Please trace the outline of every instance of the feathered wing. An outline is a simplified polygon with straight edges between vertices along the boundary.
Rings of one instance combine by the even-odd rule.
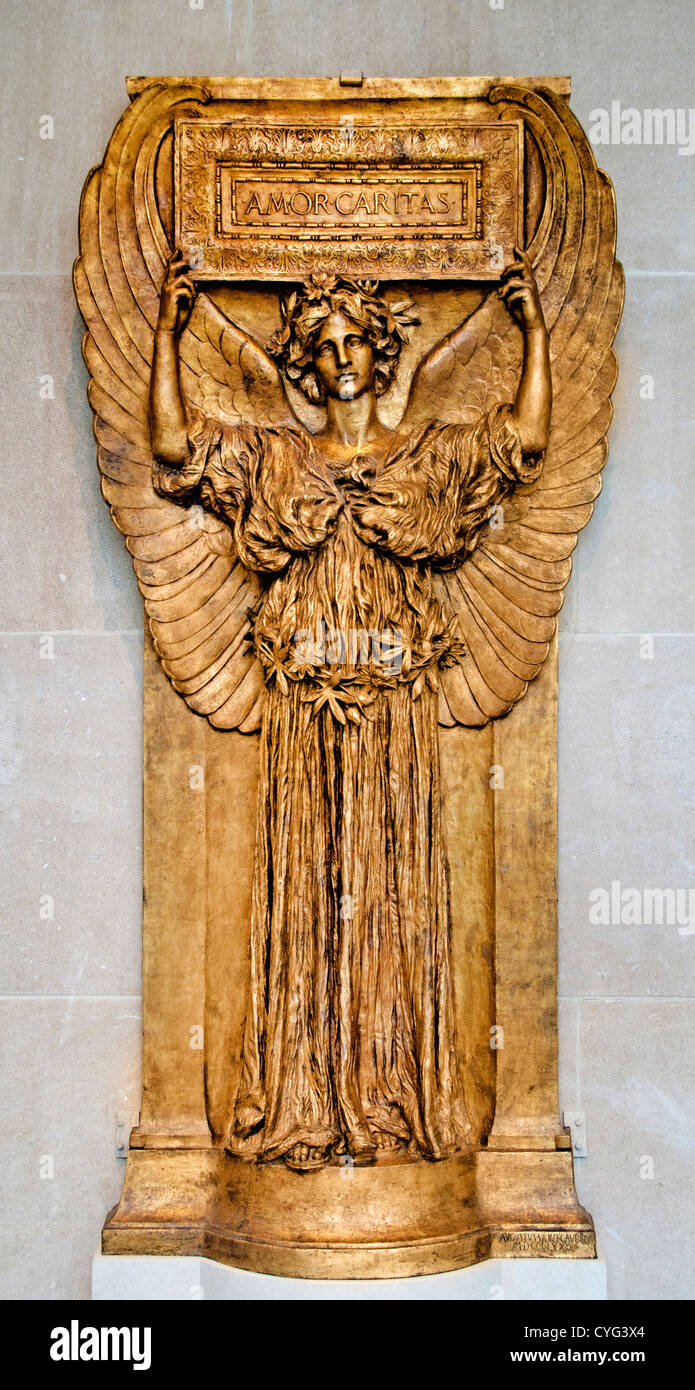
[[[126,538],[157,651],[165,671],[193,711],[206,716],[215,727],[249,732],[259,727],[264,691],[261,668],[247,641],[260,593],[258,582],[234,557],[229,528],[198,506],[185,508],[157,495],[153,488],[148,403],[153,340],[166,261],[170,249],[155,199],[155,164],[162,140],[184,104],[207,99],[204,91],[194,84],[186,88],[151,87],[130,106],[113,135],[103,165],[90,174],[83,193],[80,212],[80,255],[74,270],[75,293],[87,328],[82,351],[90,375],[89,398],[93,413],[102,490],[116,525]],[[275,366],[258,345],[220,313],[208,297],[200,294],[180,346],[182,388],[188,402],[221,422],[296,426]]]
[[[600,488],[617,366],[612,346],[623,304],[623,269],[615,259],[615,209],[611,181],[597,169],[589,142],[566,104],[552,93],[500,86],[490,99],[503,104],[503,114],[523,117],[536,140],[545,165],[546,199],[539,223],[529,248],[550,335],[553,400],[550,440],[542,473],[535,483],[519,487],[505,503],[503,528],[487,527],[476,548],[458,569],[436,575],[440,595],[456,613],[468,655],[441,674],[440,723],[479,726],[508,712],[540,670],[554,634],[578,533],[588,520]],[[444,421],[470,423],[496,404],[513,400],[521,368],[522,336],[493,290],[463,327],[434,348],[416,372],[403,424],[415,426],[434,416]]]

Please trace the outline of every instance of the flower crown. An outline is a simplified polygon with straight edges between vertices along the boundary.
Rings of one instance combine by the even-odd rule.
[[[419,317],[411,300],[386,301],[379,293],[378,281],[352,279],[320,272],[313,274],[300,291],[294,291],[280,302],[282,326],[273,336],[268,344],[268,351],[290,380],[295,381],[310,399],[316,400],[316,382],[312,367],[314,339],[329,313],[340,312],[363,328],[372,346],[375,356],[375,369],[383,391],[390,383],[403,345],[409,341],[411,327],[419,323]]]

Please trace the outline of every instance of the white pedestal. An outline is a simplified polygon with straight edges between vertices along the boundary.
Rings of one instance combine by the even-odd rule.
[[[473,1300],[606,1300],[606,1262],[589,1259],[493,1259],[456,1271],[428,1276],[383,1280],[329,1280],[295,1279],[252,1273],[197,1256],[104,1256],[98,1253],[93,1260],[92,1293],[93,1300],[319,1300]]]

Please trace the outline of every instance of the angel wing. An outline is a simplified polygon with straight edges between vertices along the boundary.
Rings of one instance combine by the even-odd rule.
[[[185,88],[150,87],[125,113],[110,142],[103,165],[89,174],[80,207],[80,255],[74,267],[75,292],[87,328],[82,351],[90,375],[89,398],[94,417],[102,491],[131,555],[154,643],[165,671],[193,711],[206,716],[215,727],[251,732],[259,727],[264,691],[261,668],[246,639],[260,596],[258,580],[236,561],[226,525],[197,506],[184,508],[154,493],[148,412],[149,380],[161,285],[170,248],[159,213],[155,193],[156,162],[161,143],[177,113],[188,103],[207,100],[205,91],[194,84]],[[266,425],[296,425],[275,365],[257,344],[219,312],[208,297],[200,294],[180,346],[182,388],[188,401],[223,422],[237,424],[243,419]]]
[[[503,104],[505,116],[522,116],[535,138],[545,165],[547,198],[529,249],[550,335],[553,402],[550,439],[543,470],[536,483],[520,487],[504,505],[504,527],[487,531],[459,569],[436,575],[439,592],[456,614],[466,646],[467,656],[441,674],[440,723],[478,726],[507,713],[539,672],[553,638],[579,530],[587,523],[601,486],[601,471],[607,455],[606,435],[612,413],[610,399],[618,368],[611,346],[620,318],[624,293],[622,266],[615,260],[615,207],[611,183],[596,166],[590,144],[566,104],[552,93],[502,86],[492,91],[490,101]],[[521,369],[521,335],[494,291],[460,328],[433,349],[415,373],[403,424],[414,427],[432,418],[434,398],[438,420],[471,423],[497,403],[513,400]]]

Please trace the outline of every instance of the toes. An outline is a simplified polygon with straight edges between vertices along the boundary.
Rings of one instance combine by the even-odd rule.
[[[382,1149],[394,1149],[398,1147],[400,1142],[398,1137],[387,1132],[377,1131],[374,1136],[377,1146]]]

